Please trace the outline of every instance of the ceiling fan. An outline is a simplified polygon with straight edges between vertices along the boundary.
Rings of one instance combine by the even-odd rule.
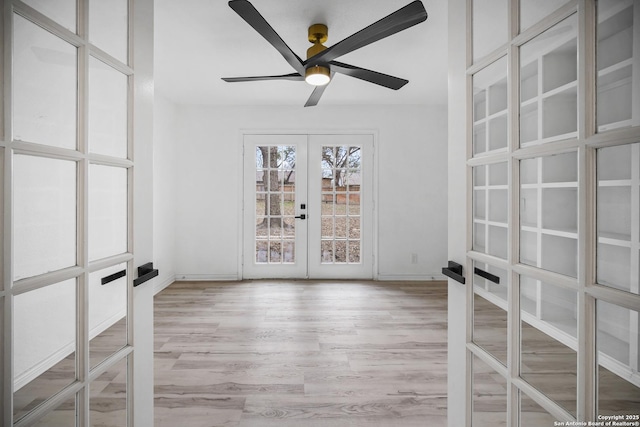
[[[314,24],[309,27],[308,39],[314,45],[307,50],[307,59],[303,60],[294,53],[249,1],[245,0],[230,0],[229,6],[271,44],[297,72],[286,75],[221,78],[227,82],[242,82],[266,80],[280,80],[305,81],[315,87],[304,107],[316,106],[334,73],[340,73],[392,89],[397,90],[407,84],[408,80],[335,61],[339,57],[355,50],[409,28],[426,20],[428,15],[421,1],[416,0],[328,48],[322,44],[327,40],[328,30],[325,24]]]

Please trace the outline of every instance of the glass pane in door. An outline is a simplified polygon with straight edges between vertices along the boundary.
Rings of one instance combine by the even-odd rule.
[[[640,180],[635,172],[640,168],[640,143],[636,143],[598,149],[597,172],[598,181],[597,198],[597,228],[598,232],[597,259],[597,283],[603,285],[636,294],[640,293],[639,274],[637,261],[639,237],[635,228],[639,206],[638,191]]]
[[[574,14],[522,45],[520,52],[520,147],[576,137],[577,129],[577,75],[577,16]]]
[[[577,407],[577,352],[577,291],[542,282],[522,275],[520,279],[521,333],[521,357],[520,376],[569,412],[575,416]]]
[[[473,56],[474,62],[503,45],[508,41],[508,2],[505,0],[474,0],[472,14],[473,38]]]
[[[123,358],[91,382],[90,389],[90,413],[89,415],[91,427],[118,426],[127,426],[127,366],[128,362],[127,358]]]
[[[361,223],[361,169],[362,165],[361,146],[322,146],[321,222],[321,264],[360,264],[361,237],[360,233]]]
[[[638,10],[640,6],[637,1],[627,0],[598,0],[597,5],[597,93],[596,116],[598,132],[619,128],[640,125],[640,87],[637,83],[637,79],[638,47]]]
[[[61,404],[57,408],[50,412],[34,424],[33,427],[61,427],[76,426],[76,397],[74,396]]]
[[[597,332],[596,336],[598,371],[597,369],[598,400],[597,398],[598,413],[603,415],[638,414],[637,408],[640,407],[640,382],[638,378],[638,367],[640,363],[640,349],[639,312],[598,299],[596,306]]]
[[[28,20],[16,14],[14,18],[13,61],[13,139],[69,149],[76,149],[77,81],[77,48]]]
[[[89,274],[89,342],[90,365],[92,369],[105,359],[127,345],[127,292],[126,263],[121,263]]]
[[[14,170],[14,281],[76,265],[76,200],[77,196],[76,181],[77,168],[74,161],[60,160],[36,156],[16,154],[13,158]]]
[[[76,279],[72,279],[14,296],[14,315],[13,380],[14,384],[13,405],[14,418],[17,420],[72,383],[76,380]]]
[[[575,152],[537,158],[525,159],[520,162],[520,262],[529,265],[573,277],[577,276],[578,237],[577,230],[578,219],[577,156]]]
[[[520,30],[521,32],[547,16],[568,2],[568,0],[547,0],[543,1],[537,0],[520,0]]]
[[[473,427],[492,427],[507,426],[507,384],[506,379],[496,372],[490,366],[474,355],[472,367],[473,393],[472,407],[473,409]]]
[[[532,399],[523,392],[519,391],[520,399],[520,426],[552,426],[557,419],[548,412]]]
[[[129,2],[126,0],[117,0],[105,1],[89,0],[89,14],[90,29],[89,38],[90,42],[122,62],[127,63],[129,34],[128,33],[128,15]]]
[[[23,2],[70,30],[76,32],[76,0],[23,0]]]
[[[474,262],[474,270],[473,283],[474,291],[473,314],[473,341],[501,362],[506,365],[507,361],[507,302],[508,290],[507,271],[487,264]]]
[[[508,169],[506,161],[493,164],[473,167],[474,190],[473,195],[473,250],[506,259],[507,255],[507,235],[508,197],[507,185],[508,181]]]
[[[505,56],[473,75],[473,130],[473,152],[474,156],[487,152],[503,149],[507,147],[507,60]]]
[[[127,211],[128,207],[127,192],[127,172],[125,168],[91,164],[89,170],[89,260],[91,261],[127,252]]]
[[[89,61],[89,147],[91,152],[101,154],[123,158],[127,158],[128,122],[128,77],[97,58],[91,57]]]
[[[274,264],[295,263],[295,243],[296,231],[295,216],[296,146],[256,146],[256,189],[255,236],[255,263]]]

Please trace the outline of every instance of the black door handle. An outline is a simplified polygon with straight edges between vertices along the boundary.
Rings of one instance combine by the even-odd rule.
[[[500,277],[492,274],[483,270],[479,268],[475,267],[474,270],[474,274],[475,274],[488,280],[497,284],[501,283],[500,282]]]
[[[465,284],[465,278],[463,274],[463,266],[459,264],[452,261],[448,261],[448,267],[442,268],[442,273],[447,276],[461,283],[461,284]]]
[[[296,219],[300,219],[305,220],[306,218],[306,214],[302,214],[299,216],[295,216]]]

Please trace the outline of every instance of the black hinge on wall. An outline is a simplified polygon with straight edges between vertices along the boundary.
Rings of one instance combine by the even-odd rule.
[[[153,269],[153,264],[154,263],[150,262],[138,267],[138,278],[134,279],[133,286],[135,287],[159,275],[158,269]]]

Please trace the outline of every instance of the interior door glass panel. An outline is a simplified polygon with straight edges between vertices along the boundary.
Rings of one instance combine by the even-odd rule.
[[[73,32],[76,32],[76,0],[23,0],[23,2]]]
[[[473,250],[485,253],[505,259],[507,258],[507,243],[508,235],[507,231],[508,207],[509,200],[508,191],[508,170],[506,161],[488,165],[473,167],[474,188],[473,213]]]
[[[127,385],[127,358],[123,358],[91,382],[89,404],[90,408],[89,419],[91,427],[112,426],[127,426],[127,403],[129,391]]]
[[[506,379],[492,369],[490,366],[474,355],[472,362],[472,380],[473,382],[472,393],[473,427],[486,427],[507,426],[507,384]]]
[[[555,421],[557,421],[557,418],[553,416],[532,399],[523,392],[519,391],[520,399],[520,426],[543,426],[547,425],[552,426]]]
[[[640,178],[637,173],[640,168],[640,143],[635,143],[597,149],[597,176],[598,180],[597,195],[597,283],[606,286],[636,294],[640,293],[638,261],[640,238],[634,228],[637,224],[637,218],[640,207]]]
[[[47,414],[34,424],[33,427],[58,427],[75,426],[77,417],[76,415],[77,411],[76,404],[76,397],[74,396],[61,404],[52,411]]]
[[[127,191],[127,169],[118,167],[91,164],[89,168],[89,257],[91,261],[127,252],[127,212],[128,208]]]
[[[640,386],[637,379],[640,356],[640,333],[639,312],[606,302],[598,299],[596,306],[597,332],[596,336],[598,369],[598,401],[598,413],[602,415],[616,415],[625,414],[638,415],[637,407],[640,402]]]
[[[76,377],[76,279],[62,282],[17,295],[14,299],[13,381],[14,385],[13,404],[14,419],[17,420],[35,408],[44,401],[74,382]]]
[[[473,101],[474,105],[473,146],[474,156],[479,154],[507,148],[507,60],[505,56],[473,75]]]
[[[13,65],[12,77],[13,139],[69,149],[76,149],[77,82],[77,49],[61,39],[19,15],[14,14]]]
[[[577,277],[577,229],[578,213],[577,172],[577,156],[575,152],[522,160],[520,160],[520,262],[529,265],[573,277]]]
[[[574,14],[521,46],[520,53],[520,145],[524,146],[543,143],[575,137],[577,130],[577,16]],[[536,7],[542,13],[545,8]]]
[[[102,154],[122,158],[127,158],[128,124],[128,77],[96,58],[90,56],[89,65],[89,148],[92,153]]]
[[[127,266],[125,262],[105,269],[90,273],[89,278],[89,348],[91,367],[95,367],[105,359],[127,345],[127,278],[126,274]]]
[[[479,59],[505,44],[508,40],[508,11],[507,0],[473,0],[472,21],[473,37],[472,44],[474,61]]]
[[[575,416],[576,412],[577,386],[577,292],[527,277],[521,276],[520,280],[521,332],[521,361],[520,376]]]
[[[14,281],[76,265],[76,178],[76,162],[35,156],[15,154],[13,158],[14,176],[13,188],[14,200]]]
[[[520,30],[521,32],[525,30],[546,17],[568,2],[568,0],[547,0],[543,1],[537,0],[520,0]]]
[[[638,48],[637,26],[638,3],[631,0],[600,0],[596,2],[597,8],[597,53],[596,57],[597,71],[596,85],[597,89],[596,119],[598,132],[603,132],[608,130],[640,125],[640,112],[638,102],[640,98],[640,85],[633,81],[637,74]]]
[[[506,271],[483,263],[474,262],[474,269],[476,273],[473,277],[474,296],[473,321],[473,342],[483,348],[503,364],[507,364],[507,316],[506,305],[508,288]],[[479,275],[477,269],[483,276]]]
[[[126,64],[128,52],[128,0],[111,0],[107,2],[102,0],[89,0],[89,18],[90,26],[89,41],[96,46]]]

